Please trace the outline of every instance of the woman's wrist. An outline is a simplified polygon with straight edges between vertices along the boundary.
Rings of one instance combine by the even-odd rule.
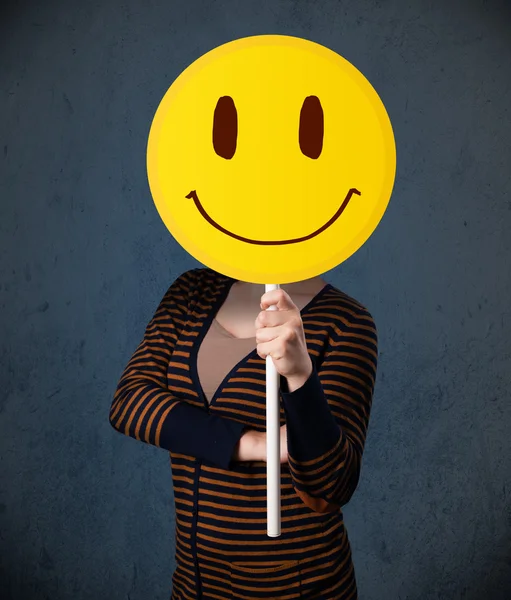
[[[311,360],[309,356],[309,363],[306,368],[303,372],[293,376],[286,377],[287,383],[288,392],[291,393],[302,387],[307,381],[310,377],[312,373],[313,369],[313,365]]]
[[[266,433],[251,429],[247,429],[242,435],[239,441],[235,455],[235,460],[240,462],[253,461],[264,461],[266,454],[266,441],[265,434]]]
[[[267,446],[266,445],[266,433],[255,430],[252,430],[252,452],[253,458],[250,460],[259,461],[266,461]]]

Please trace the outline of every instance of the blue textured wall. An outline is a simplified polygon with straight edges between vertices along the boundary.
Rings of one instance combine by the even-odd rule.
[[[108,410],[117,381],[165,290],[181,271],[199,265],[174,242],[157,214],[148,189],[145,168],[146,142],[151,120],[164,91],[185,66],[212,47],[235,38],[258,33],[284,33],[310,38],[333,48],[357,66],[377,88],[393,121],[398,149],[398,170],[394,196],[379,227],[364,248],[325,278],[362,302],[373,312],[379,330],[380,360],[374,405],[359,489],[345,513],[353,548],[361,600],[511,599],[511,340],[511,177],[511,15],[504,2],[399,0],[343,2],[104,0],[93,3],[54,0],[3,9],[0,39],[0,229],[1,233],[0,432],[0,596],[9,600],[143,600],[168,598],[173,568],[173,505],[169,459],[165,452],[117,434],[108,423]]]

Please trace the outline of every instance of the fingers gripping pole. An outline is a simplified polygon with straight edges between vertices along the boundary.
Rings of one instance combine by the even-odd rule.
[[[267,536],[272,537],[279,537],[281,533],[281,488],[280,465],[280,423],[279,392],[280,377],[269,354],[266,358],[266,434],[267,446]],[[265,292],[280,288],[280,284],[265,284]],[[266,310],[277,310],[277,305],[272,305]]]

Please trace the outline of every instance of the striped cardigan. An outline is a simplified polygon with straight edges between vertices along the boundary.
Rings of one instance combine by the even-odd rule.
[[[110,423],[117,431],[141,441],[170,451],[176,515],[176,567],[172,579],[172,600],[291,599],[357,599],[357,588],[349,541],[343,520],[342,508],[350,499],[358,484],[377,368],[377,333],[372,316],[365,307],[329,283],[300,311],[314,370],[303,386],[289,394],[285,378],[280,377],[280,422],[287,425],[289,463],[281,465],[281,537],[269,538],[266,532],[266,462],[233,462],[233,452],[246,426],[265,432],[265,363],[255,349],[237,363],[225,377],[208,405],[198,378],[197,357],[199,346],[235,280],[208,268],[195,268],[180,275],[167,290],[119,381],[110,409]]]

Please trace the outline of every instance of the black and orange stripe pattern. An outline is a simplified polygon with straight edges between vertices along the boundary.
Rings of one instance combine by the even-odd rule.
[[[255,349],[231,368],[208,405],[197,376],[197,354],[200,344],[235,280],[205,267],[182,273],[168,289],[146,329],[144,337],[121,375],[110,410],[110,424],[123,434],[170,451],[176,511],[176,569],[173,576],[172,600],[294,598],[345,600],[358,598],[349,542],[343,521],[342,508],[350,499],[358,483],[375,382],[377,363],[377,334],[373,318],[364,306],[328,283],[300,312],[314,371],[303,386],[289,394],[285,379],[281,377],[281,424],[287,424],[289,462],[281,468],[281,537],[273,539],[266,536],[266,463],[232,461],[233,451],[245,427],[265,431],[265,363]]]

